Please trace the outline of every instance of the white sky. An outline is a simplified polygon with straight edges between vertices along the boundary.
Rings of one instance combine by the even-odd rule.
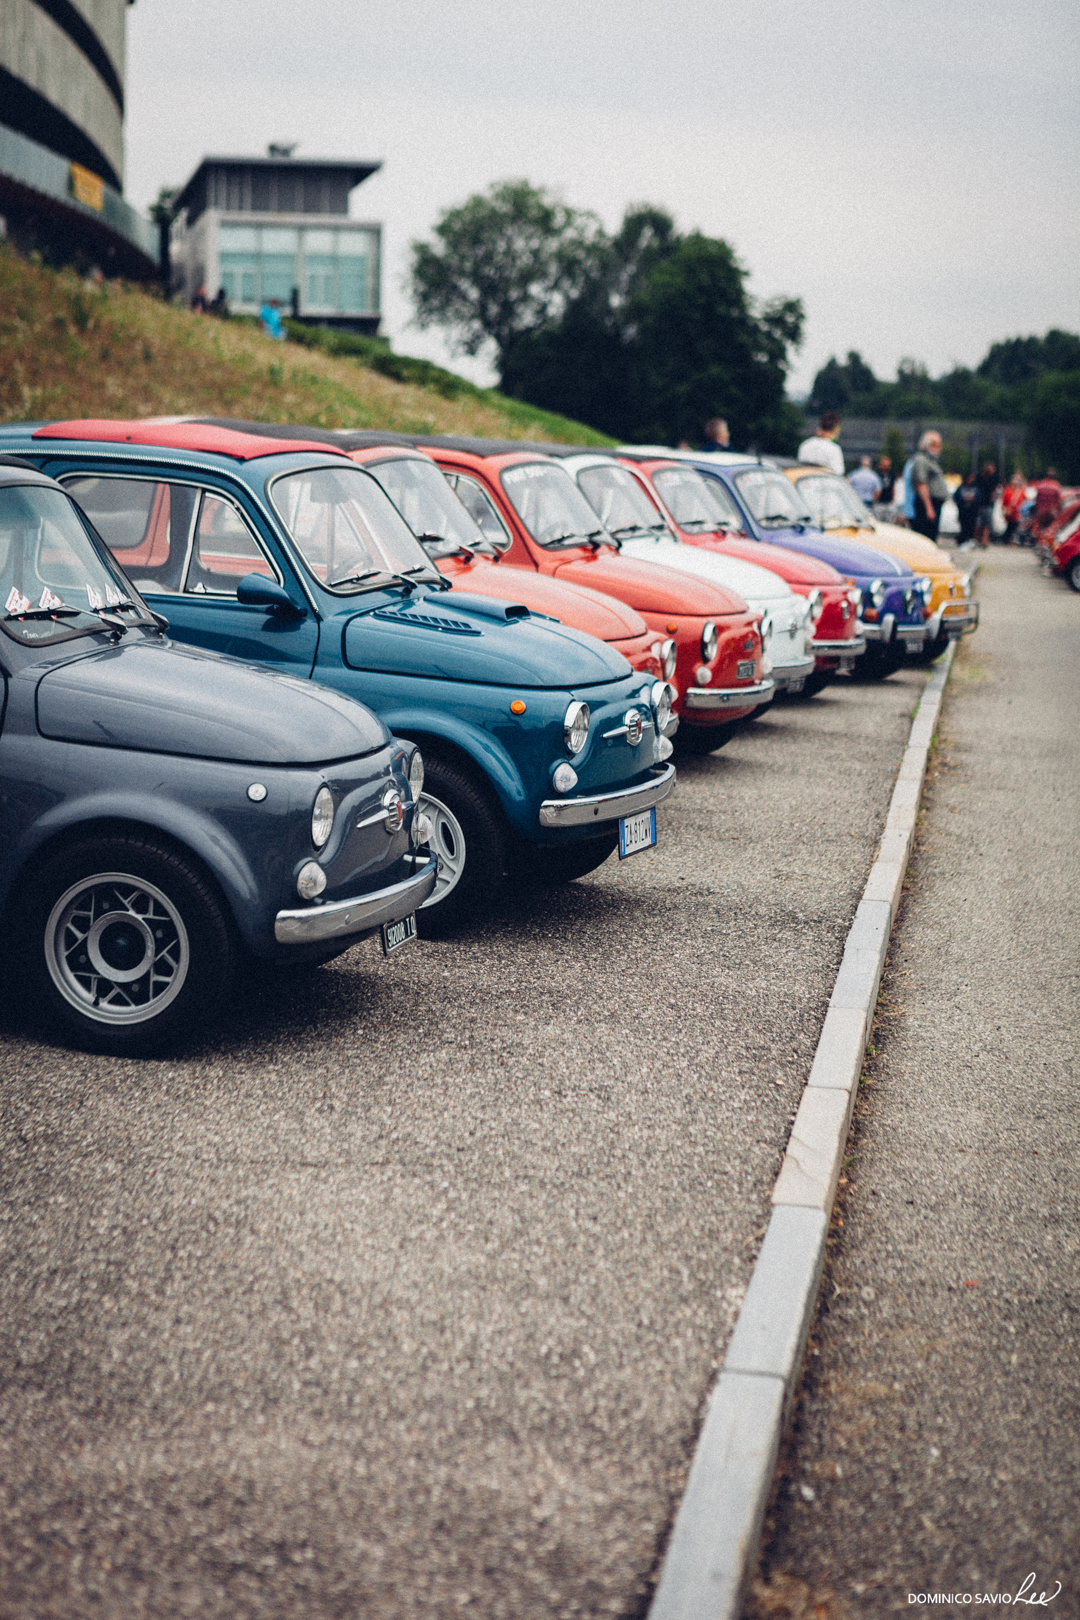
[[[803,391],[830,353],[858,349],[879,376],[892,377],[899,358],[911,355],[937,373],[956,363],[974,365],[998,338],[1061,327],[1080,331],[1079,7],[1074,0],[699,0],[541,0],[407,0],[394,6],[363,0],[139,0],[128,13],[126,193],[145,209],[162,185],[183,183],[206,152],[262,154],[270,140],[299,142],[297,155],[383,159],[384,169],[352,193],[352,214],[384,223],[383,330],[403,352],[427,355],[484,382],[492,378],[484,363],[453,358],[438,333],[412,329],[404,285],[410,240],[427,234],[440,210],[502,178],[524,177],[617,225],[627,204],[646,200],[669,209],[680,226],[727,238],[749,271],[756,296],[800,295],[807,310],[806,338],[789,385]]]

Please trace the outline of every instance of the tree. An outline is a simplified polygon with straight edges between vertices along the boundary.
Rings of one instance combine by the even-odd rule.
[[[867,415],[873,414],[879,384],[871,368],[864,362],[860,353],[853,350],[849,352],[843,365],[832,355],[815,377],[809,401],[812,410],[817,412],[836,411],[842,414]]]
[[[514,343],[558,316],[596,273],[607,244],[595,215],[572,209],[554,197],[522,180],[499,183],[442,213],[433,230],[437,242],[417,241],[412,244],[411,284],[418,326],[444,325],[454,333],[459,351],[475,355],[490,341],[501,374]]]
[[[1069,481],[1080,480],[1080,369],[1046,373],[1036,382],[1030,414],[1030,439],[1037,454],[1045,465],[1054,465],[1060,474]]]

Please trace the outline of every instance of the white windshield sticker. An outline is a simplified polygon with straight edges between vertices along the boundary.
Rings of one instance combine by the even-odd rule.
[[[19,592],[17,588],[13,586],[10,591],[5,603],[6,611],[13,616],[29,612],[31,605],[30,600]]]

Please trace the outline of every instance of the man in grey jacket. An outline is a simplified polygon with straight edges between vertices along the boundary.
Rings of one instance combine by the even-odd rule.
[[[936,542],[942,508],[950,493],[938,458],[942,449],[942,437],[936,430],[927,430],[920,438],[918,451],[912,461],[910,475],[914,491],[915,513],[911,526],[917,532]]]

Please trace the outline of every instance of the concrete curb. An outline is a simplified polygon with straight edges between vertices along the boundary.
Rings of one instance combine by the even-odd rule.
[[[746,1583],[754,1565],[777,1456],[818,1295],[828,1228],[878,989],[909,858],[930,746],[956,648],[952,642],[924,689],[898,773],[882,838],[850,931],[819,1041],[772,1196],[773,1211],[720,1375],[712,1391],[648,1620],[738,1620]]]

